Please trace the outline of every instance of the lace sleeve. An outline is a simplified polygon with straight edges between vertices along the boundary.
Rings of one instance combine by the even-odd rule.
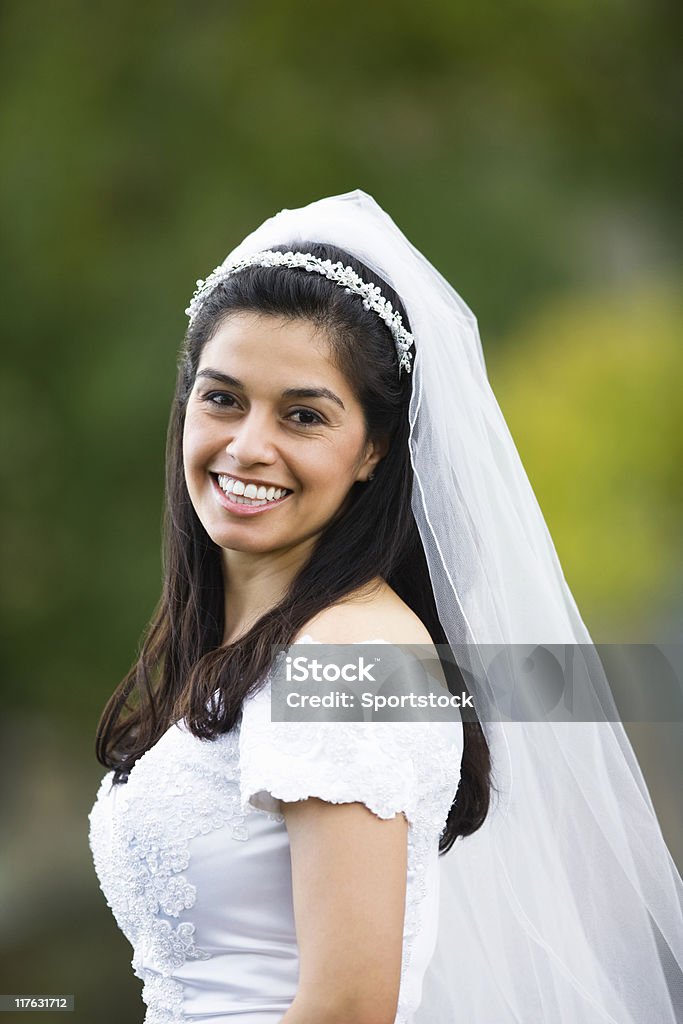
[[[416,722],[271,722],[271,692],[269,681],[263,689],[245,703],[240,732],[240,783],[242,807],[246,811],[250,806],[282,818],[282,803],[314,797],[333,803],[362,802],[380,818],[389,819],[402,811],[411,825],[428,806],[433,825],[444,826],[459,781],[462,750],[462,727],[460,723]]]

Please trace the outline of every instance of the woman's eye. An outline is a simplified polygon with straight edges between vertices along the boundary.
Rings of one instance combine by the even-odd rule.
[[[293,411],[291,415],[309,417],[313,417],[313,421],[299,421],[300,425],[305,426],[311,426],[323,423],[323,419],[316,413],[311,410],[305,409],[299,409]]]
[[[203,396],[203,401],[221,407],[233,408],[232,401],[234,400],[234,396],[228,393],[220,392],[211,392]],[[224,399],[228,401],[223,401]]]

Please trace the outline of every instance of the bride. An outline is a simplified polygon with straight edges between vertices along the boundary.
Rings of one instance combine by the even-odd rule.
[[[271,722],[274,649],[309,644],[426,645],[468,646],[476,659],[484,644],[560,644],[582,652],[596,699],[605,707],[611,697],[543,520],[486,376],[476,321],[464,302],[370,197],[357,190],[276,215],[247,237],[197,289],[190,305],[168,435],[163,593],[137,660],[104,708],[97,737],[98,759],[107,769],[90,816],[90,845],[103,894],[131,945],[149,1024],[188,1021],[221,1024],[424,1024],[534,1022],[673,1022],[683,954],[680,878],[668,853],[639,768],[620,722],[504,722],[493,713],[499,702],[485,674],[468,675],[479,717],[465,721]]]

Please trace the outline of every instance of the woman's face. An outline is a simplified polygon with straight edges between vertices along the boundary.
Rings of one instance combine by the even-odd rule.
[[[310,321],[289,321],[280,317],[241,312],[230,315],[204,347],[187,407],[183,439],[184,472],[190,497],[199,518],[211,539],[222,548],[261,553],[290,549],[314,540],[339,512],[354,482],[366,480],[385,451],[366,441],[362,410],[342,373],[331,363],[325,337]],[[287,488],[285,496],[273,498],[273,488]]]

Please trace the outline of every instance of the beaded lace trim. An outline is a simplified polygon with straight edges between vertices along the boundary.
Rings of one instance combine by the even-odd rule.
[[[195,945],[195,925],[187,921],[175,923],[182,913],[194,907],[197,889],[182,874],[190,863],[190,841],[195,837],[226,826],[235,840],[247,841],[246,814],[240,809],[238,736],[234,731],[206,744],[186,731],[173,728],[132,767],[127,784],[116,787],[117,806],[109,816],[103,800],[113,778],[113,771],[103,778],[90,818],[90,843],[100,886],[118,924],[135,951],[132,964],[135,973],[144,983],[142,997],[148,1008],[144,1024],[167,1024],[185,1021],[182,986],[171,975],[188,960],[207,960],[212,955]],[[154,970],[142,965],[153,963]],[[173,744],[168,757],[167,745]]]

